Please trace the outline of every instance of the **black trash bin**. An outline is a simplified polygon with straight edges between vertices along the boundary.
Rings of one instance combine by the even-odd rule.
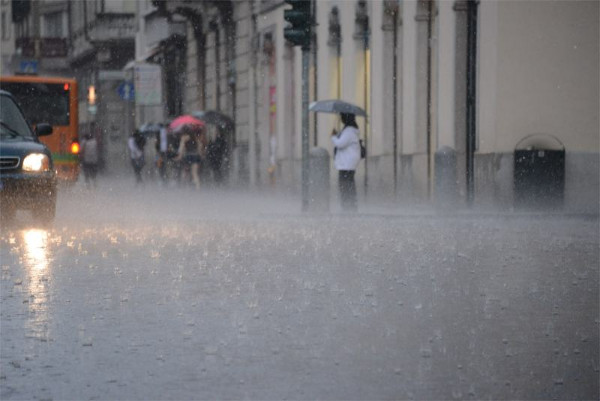
[[[524,137],[516,146],[514,152],[514,207],[521,209],[553,209],[562,208],[564,201],[565,171],[565,148],[561,141],[552,135],[542,134],[534,134]]]

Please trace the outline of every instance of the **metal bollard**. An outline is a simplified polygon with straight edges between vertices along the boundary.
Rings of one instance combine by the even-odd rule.
[[[330,200],[330,157],[328,152],[325,148],[314,147],[309,152],[309,183],[308,194],[309,198],[308,211],[313,212],[328,213]]]
[[[457,207],[458,198],[458,194],[456,151],[449,147],[445,146],[435,151],[435,203],[437,207],[444,209],[449,209]]]

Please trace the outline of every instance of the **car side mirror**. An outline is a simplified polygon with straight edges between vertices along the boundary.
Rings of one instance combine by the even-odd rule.
[[[53,131],[53,128],[50,124],[46,123],[38,123],[35,130],[36,136],[44,136],[51,135]]]

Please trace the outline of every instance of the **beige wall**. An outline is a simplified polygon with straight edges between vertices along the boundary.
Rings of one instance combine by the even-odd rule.
[[[415,102],[416,96],[416,65],[415,61],[417,56],[416,39],[417,33],[416,22],[414,18],[416,14],[416,2],[412,1],[408,1],[403,3],[401,12],[403,24],[401,29],[403,33],[402,53],[401,60],[403,68],[402,87],[402,123],[403,153],[413,153],[417,151],[416,125],[416,106]]]
[[[317,27],[317,37],[319,42],[318,51],[318,57],[319,63],[318,67],[319,81],[316,99],[334,99],[338,97],[338,91],[342,94],[343,78],[338,73],[338,59],[335,48],[326,44],[329,37],[328,29],[330,12],[333,7],[337,6],[340,14],[340,22],[343,26],[342,14],[343,15],[342,6],[340,1],[325,1],[318,4]],[[316,117],[318,120],[318,140],[319,146],[325,148],[331,153],[331,146],[330,133],[332,129],[337,126],[339,120],[334,114],[316,113]],[[342,60],[339,60],[340,64],[340,71],[342,75],[345,69]],[[338,90],[338,79],[342,86]]]
[[[455,122],[455,96],[454,92],[455,88],[455,52],[456,20],[455,13],[452,8],[454,3],[450,1],[443,1],[438,4],[439,12],[437,21],[439,36],[437,40],[437,59],[440,60],[437,67],[438,83],[436,96],[438,104],[438,112],[436,117],[438,130],[436,137],[438,147],[447,146],[456,149],[455,132],[454,134]]]
[[[599,62],[598,31],[599,3],[595,1],[522,1],[489,2],[483,1],[481,5],[479,56],[479,114],[479,152],[512,152],[518,141],[528,134],[541,133],[554,135],[562,141],[568,151],[589,151],[598,152],[599,140],[598,124],[599,104]]]

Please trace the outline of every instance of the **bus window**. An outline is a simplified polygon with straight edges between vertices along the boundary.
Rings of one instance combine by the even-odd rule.
[[[65,89],[64,84],[39,83],[20,83],[2,82],[2,89],[12,93],[15,98],[29,120],[30,124],[35,125],[39,123],[48,123],[54,126],[68,126],[70,117],[69,102],[69,88]]]

